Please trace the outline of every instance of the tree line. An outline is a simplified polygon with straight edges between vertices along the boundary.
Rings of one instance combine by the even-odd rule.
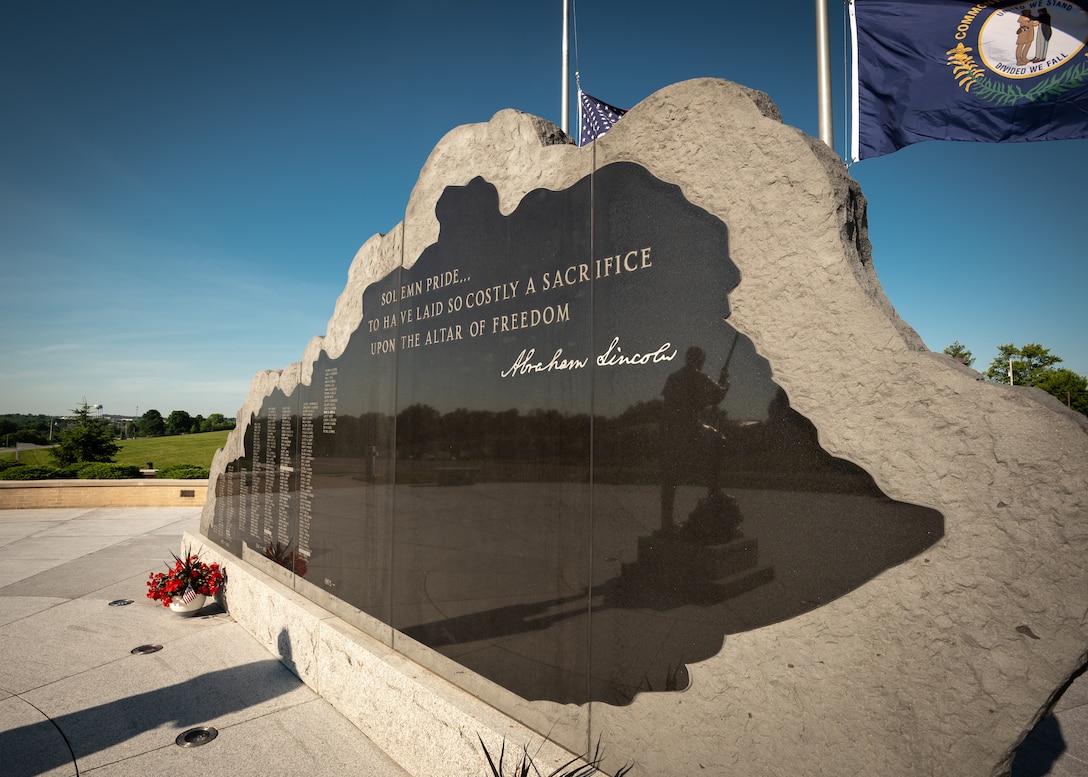
[[[136,423],[136,433],[142,437],[153,437],[230,430],[235,428],[235,418],[226,418],[223,414],[215,413],[211,414],[206,418],[201,415],[191,416],[187,411],[173,410],[165,419],[158,410],[152,409],[144,413]]]
[[[84,399],[80,406],[71,411],[72,415],[62,419],[65,423],[57,426],[56,419],[48,416],[30,417],[32,424],[41,424],[43,418],[49,421],[49,454],[53,461],[53,465],[26,466],[16,458],[0,460],[0,480],[33,480],[63,478],[95,479],[140,477],[141,473],[139,466],[127,464],[115,464],[114,458],[120,450],[117,423],[132,420],[104,418],[91,413],[94,409]],[[147,422],[148,436],[165,436],[172,427],[179,434],[201,430],[207,425],[224,429],[234,428],[233,421],[228,427],[223,416],[216,414],[198,421],[182,411],[170,414],[175,424],[170,426],[157,411],[149,411],[137,423]],[[208,469],[200,466],[183,464],[169,467],[158,472],[161,477],[176,478],[208,478]]]
[[[83,424],[90,418],[103,426],[106,433],[119,438],[142,437],[154,437],[229,430],[235,428],[235,420],[218,413],[211,414],[206,418],[200,414],[193,416],[186,411],[174,410],[166,418],[156,409],[147,410],[140,418],[93,418],[90,413],[91,408],[84,402],[81,407],[71,410],[72,415],[60,417],[41,414],[0,414],[0,443],[5,447],[11,447],[18,443],[48,445],[57,442],[61,432]]]
[[[1056,366],[1063,361],[1061,357],[1051,353],[1049,349],[1033,342],[1020,347],[1010,343],[998,346],[998,352],[982,375],[991,382],[1027,386],[1038,388],[1052,395],[1072,410],[1088,415],[1088,378],[1068,369]],[[944,353],[970,367],[975,361],[972,352],[956,341],[944,349]]]

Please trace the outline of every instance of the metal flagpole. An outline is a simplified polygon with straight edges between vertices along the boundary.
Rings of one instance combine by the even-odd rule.
[[[827,0],[816,0],[817,55],[818,103],[818,126],[819,138],[834,150],[833,109],[830,64],[830,42],[827,5]]]
[[[562,54],[561,117],[561,128],[563,132],[569,135],[569,47],[568,43],[569,35],[569,8],[570,0],[562,0],[563,4]]]

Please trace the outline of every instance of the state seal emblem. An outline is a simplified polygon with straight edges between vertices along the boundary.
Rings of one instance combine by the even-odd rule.
[[[1012,105],[1022,102],[1038,103],[1058,99],[1063,94],[1088,82],[1088,58],[1082,56],[1088,36],[1088,12],[1080,3],[1067,0],[1034,0],[1030,2],[1008,3],[991,0],[971,7],[960,21],[954,33],[955,45],[946,51],[948,64],[958,85],[974,97],[999,105]]]

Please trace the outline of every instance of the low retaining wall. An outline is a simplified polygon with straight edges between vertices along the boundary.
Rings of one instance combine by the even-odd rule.
[[[127,479],[123,480],[53,480],[31,481],[0,481],[0,509],[56,508],[61,507],[115,507],[204,506],[207,490],[208,480],[144,479]]]

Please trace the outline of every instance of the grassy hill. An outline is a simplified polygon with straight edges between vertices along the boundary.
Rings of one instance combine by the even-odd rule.
[[[210,467],[214,453],[225,444],[230,431],[213,432],[154,438],[140,438],[120,441],[121,449],[116,457],[117,463],[138,465],[144,467],[151,461],[156,469],[185,463],[205,467]]]
[[[143,468],[150,462],[158,469],[175,465],[189,464],[209,468],[215,451],[225,445],[229,431],[214,432],[153,438],[139,438],[119,441],[121,448],[116,458],[116,463],[137,465]],[[52,465],[54,462],[47,449],[19,451],[19,460],[29,465]],[[15,454],[6,454],[3,458],[13,458]]]

